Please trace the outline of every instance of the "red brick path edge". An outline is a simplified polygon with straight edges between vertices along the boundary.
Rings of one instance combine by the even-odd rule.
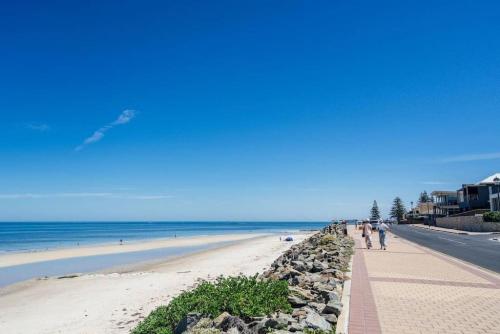
[[[377,334],[382,333],[379,321],[376,307],[365,262],[360,240],[356,240],[355,243],[356,247],[354,256],[352,277],[351,280],[351,296],[350,300],[349,329],[349,334]]]

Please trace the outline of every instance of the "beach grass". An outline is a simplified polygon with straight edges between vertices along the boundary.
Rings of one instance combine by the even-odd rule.
[[[132,334],[172,334],[177,324],[189,313],[198,313],[213,318],[225,312],[243,319],[260,316],[264,316],[278,311],[291,312],[291,307],[287,299],[289,293],[287,281],[269,280],[261,280],[254,276],[220,277],[214,282],[203,282],[193,290],[184,292],[172,300],[168,305],[158,307],[132,331]]]

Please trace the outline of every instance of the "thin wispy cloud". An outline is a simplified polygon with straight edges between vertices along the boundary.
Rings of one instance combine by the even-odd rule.
[[[104,137],[106,132],[117,126],[129,123],[136,115],[136,110],[127,109],[120,114],[116,120],[102,127],[97,130],[90,136],[85,139],[80,145],[75,148],[75,151],[79,151],[91,144],[97,143]]]
[[[173,195],[159,194],[136,194],[122,193],[100,192],[64,192],[60,193],[16,193],[0,194],[0,199],[42,199],[65,198],[105,198],[124,199],[147,200],[157,200],[173,198]]]
[[[487,160],[491,160],[500,159],[500,152],[493,152],[493,153],[471,154],[467,154],[454,156],[445,158],[440,161],[444,163],[457,162],[465,162],[474,161]]]
[[[98,193],[80,192],[78,193],[20,193],[0,194],[0,199],[27,199],[48,198],[60,198],[83,197],[110,197],[113,193]]]
[[[174,196],[168,195],[134,195],[132,196],[126,197],[126,198],[142,200],[150,200],[167,199],[171,198]]]
[[[50,126],[48,124],[42,123],[28,123],[30,124],[26,124],[26,128],[32,130],[41,132],[45,132],[50,130]]]

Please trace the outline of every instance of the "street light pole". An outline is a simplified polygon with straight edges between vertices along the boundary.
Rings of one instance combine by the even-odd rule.
[[[427,201],[427,211],[429,219],[428,223],[429,225],[429,230],[431,227],[431,216],[429,206],[429,202],[431,201]]]

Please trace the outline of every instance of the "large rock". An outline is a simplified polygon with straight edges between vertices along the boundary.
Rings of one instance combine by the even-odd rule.
[[[302,275],[302,272],[299,271],[292,268],[288,268],[288,267],[284,269],[283,270],[279,276],[280,280],[286,280]]]
[[[229,317],[225,317],[222,321],[217,327],[218,328],[225,332],[228,332],[231,328],[235,328],[237,329],[239,333],[250,334],[251,332],[244,321],[238,317],[232,316],[227,316]]]
[[[292,317],[292,315],[284,313],[279,313],[279,314],[274,317],[274,318],[278,324],[278,327],[282,327],[284,328],[289,325],[297,321]]]
[[[322,316],[328,321],[328,322],[332,324],[336,324],[338,320],[337,316],[334,314],[326,314]]]
[[[287,325],[285,324],[281,324],[277,319],[273,318],[265,318],[260,321],[251,323],[249,327],[249,329],[252,333],[259,334],[264,334],[268,333],[270,329],[276,330],[279,329],[283,329],[287,327]]]
[[[328,269],[328,265],[324,263],[317,260],[313,262],[313,266],[311,270],[311,272],[316,273],[322,272],[324,270]]]
[[[320,282],[321,280],[321,275],[320,275],[316,273],[307,273],[303,276],[300,276],[304,279],[303,280],[309,283],[313,283]]]
[[[235,327],[233,327],[229,329],[226,333],[227,334],[240,334],[239,330]]]
[[[319,313],[321,313],[325,307],[326,305],[322,303],[312,302],[311,302],[307,305],[312,308]]]
[[[221,330],[214,327],[214,322],[209,318],[201,318],[194,326],[189,329],[186,333],[193,334],[222,334]],[[240,334],[238,333],[230,333],[233,334]]]
[[[298,260],[296,261],[292,261],[291,263],[294,269],[299,271],[302,272],[306,271],[308,269],[303,261],[298,261]]]
[[[326,290],[328,291],[332,291],[336,288],[330,284],[328,284],[317,281],[313,283],[313,288],[317,290],[318,291]]]
[[[298,308],[293,310],[292,315],[293,317],[300,320],[301,319],[306,317],[308,313],[305,308]]]
[[[327,303],[322,313],[329,314],[334,314],[337,316],[339,316],[341,312],[342,308],[342,304],[338,302],[330,302],[328,303]]]
[[[333,302],[339,302],[339,298],[337,292],[328,290],[323,290],[319,291],[321,296],[323,297],[326,303]]]
[[[202,317],[202,315],[198,313],[190,313],[186,316],[179,322],[174,331],[174,334],[181,334],[188,331],[198,323],[198,322]]]
[[[300,332],[304,330],[304,324],[303,322],[299,323],[300,322],[295,322],[288,326],[288,331],[293,332]]]
[[[291,291],[292,295],[298,296],[300,298],[306,300],[313,300],[314,298],[314,297],[310,290],[303,289],[299,287],[295,286],[290,286],[289,289]]]
[[[228,312],[223,312],[217,317],[213,320],[215,326],[218,327],[220,326],[223,321],[227,318],[231,316]]]
[[[295,308],[300,307],[307,305],[307,301],[304,300],[299,297],[293,295],[288,297],[288,301],[291,305],[291,306]]]
[[[303,321],[306,326],[307,327],[313,329],[317,329],[325,331],[330,331],[332,328],[331,324],[322,317],[321,315],[314,311],[310,312],[309,312],[307,316],[304,321]]]

